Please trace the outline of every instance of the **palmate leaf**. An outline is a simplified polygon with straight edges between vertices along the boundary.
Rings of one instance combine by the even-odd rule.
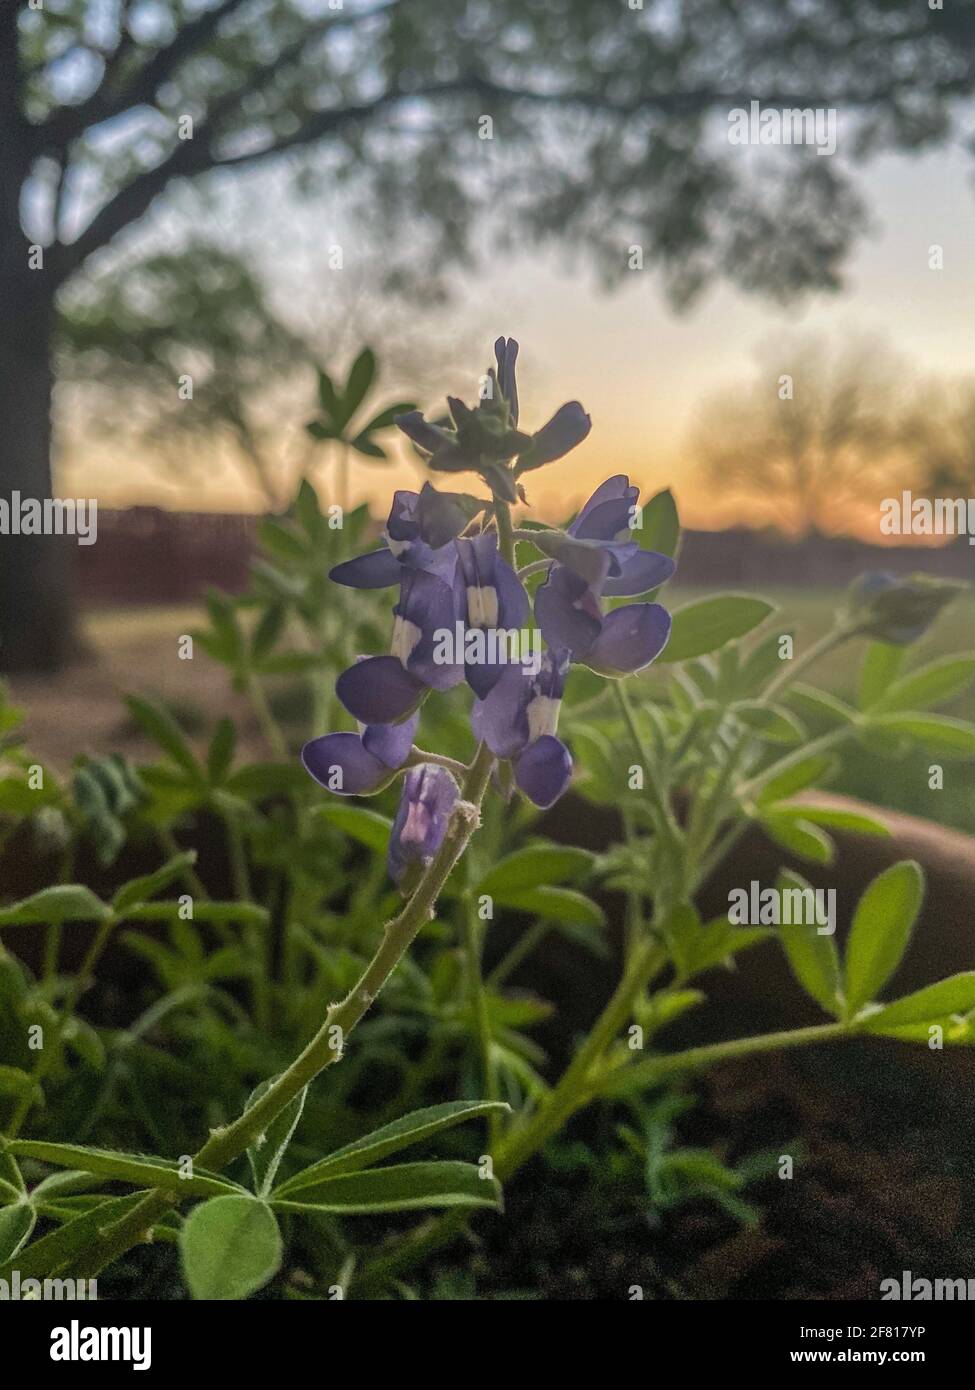
[[[975,655],[955,655],[946,657],[908,673],[890,684],[872,700],[871,712],[917,710],[952,699],[966,689],[975,678]]]
[[[348,1215],[436,1208],[489,1206],[497,1209],[501,1204],[501,1188],[496,1178],[483,1176],[477,1165],[456,1161],[434,1161],[402,1164],[324,1177],[313,1184],[272,1194],[271,1204],[277,1211],[299,1210]]]
[[[492,1101],[456,1101],[425,1108],[407,1115],[337,1150],[279,1185],[272,1195],[276,1198],[293,1197],[323,1179],[359,1171],[379,1162],[389,1156],[465,1121],[510,1110],[506,1104]]]
[[[0,1265],[0,1280],[10,1281],[15,1268],[19,1271],[21,1279],[50,1277],[56,1275],[91,1245],[100,1230],[125,1217],[146,1193],[138,1192],[117,1198],[105,1200],[24,1248]]]
[[[392,826],[391,819],[367,808],[339,803],[323,805],[315,808],[314,814],[316,818],[324,820],[375,852],[385,854]]]
[[[56,1166],[85,1172],[146,1187],[155,1186],[187,1196],[202,1196],[243,1191],[238,1185],[225,1178],[196,1169],[191,1177],[181,1177],[179,1162],[152,1155],[122,1153],[78,1145],[19,1139],[9,1141],[6,1148],[14,1157],[30,1158]]]
[[[286,1152],[302,1115],[307,1091],[307,1086],[270,1122],[265,1131],[247,1148],[247,1153],[255,1190],[258,1196],[265,1197],[272,1188],[281,1162]],[[254,1090],[248,1100],[246,1109],[250,1109],[273,1085],[275,1078],[268,1078]]]

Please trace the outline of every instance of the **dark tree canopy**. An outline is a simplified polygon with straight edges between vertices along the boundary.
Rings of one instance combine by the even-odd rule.
[[[915,149],[948,137],[973,87],[975,7],[867,0],[688,0],[679,7],[657,0],[378,0],[222,0],[209,4],[167,0],[43,0],[43,9],[3,0],[6,57],[5,126],[14,146],[6,157],[29,183],[30,237],[50,247],[49,268],[59,282],[144,211],[171,179],[256,163],[280,153],[326,145],[328,179],[362,183],[393,229],[416,212],[438,222],[446,245],[457,251],[468,246],[474,216],[506,191],[505,221],[511,238],[557,237],[594,250],[607,274],[623,271],[626,245],[637,241],[682,296],[716,273],[772,292],[835,284],[844,255],[863,218],[849,160],[891,147]],[[727,142],[727,113],[756,97],[767,106],[835,106],[843,124],[839,157],[822,159],[809,147],[796,147],[770,171]],[[493,145],[479,139],[478,116],[494,119]]]

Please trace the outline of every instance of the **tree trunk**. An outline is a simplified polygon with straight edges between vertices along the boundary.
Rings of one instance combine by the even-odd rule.
[[[51,495],[51,464],[52,341],[55,313],[50,275],[45,269],[28,269],[25,242],[19,242],[24,262],[18,265],[8,247],[0,268],[0,302],[3,331],[0,335],[0,496],[12,513],[5,534],[0,530],[0,671],[53,670],[63,663],[71,642],[70,569],[74,537],[12,534],[12,515],[16,505],[15,492],[23,499],[43,500]]]

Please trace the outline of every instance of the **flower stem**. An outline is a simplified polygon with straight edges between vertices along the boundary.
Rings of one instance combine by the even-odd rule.
[[[256,1103],[228,1126],[214,1130],[193,1158],[193,1165],[217,1172],[246,1150],[280,1112],[326,1068],[341,1059],[346,1040],[379,993],[425,923],[431,920],[442,887],[479,824],[479,809],[495,763],[491,752],[482,744],[470,768],[445,839],[401,912],[387,924],[379,947],[348,996],[329,1007],[320,1029],[302,1051]],[[100,1232],[95,1242],[71,1267],[76,1277],[93,1277],[137,1243],[150,1238],[153,1224],[179,1200],[174,1194],[157,1189],[149,1192],[124,1218]]]

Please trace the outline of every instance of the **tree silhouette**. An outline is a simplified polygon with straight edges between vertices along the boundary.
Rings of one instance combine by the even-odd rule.
[[[911,453],[906,440],[906,422],[913,407],[910,370],[882,345],[863,339],[835,347],[824,340],[807,338],[765,347],[752,385],[721,391],[705,403],[691,432],[689,452],[706,482],[721,490],[722,497],[747,502],[749,519],[756,524],[773,524],[792,534],[848,529],[866,510],[910,478]]]
[[[858,157],[892,146],[915,149],[950,137],[971,90],[975,58],[975,12],[971,6],[893,5],[886,0],[684,0],[629,0],[612,6],[585,0],[203,0],[0,0],[0,297],[6,327],[0,343],[0,482],[33,498],[49,494],[52,351],[58,294],[113,237],[139,221],[173,180],[256,166],[280,155],[314,153],[313,172],[320,192],[350,186],[417,277],[448,259],[472,255],[483,218],[497,208],[510,246],[559,238],[592,253],[606,278],[626,274],[630,246],[661,270],[675,299],[686,299],[715,275],[779,295],[838,284],[844,256],[864,219],[849,161],[797,146],[763,174],[751,152],[729,149],[723,128],[730,110],[757,98],[770,107],[835,106],[848,121],[847,148]],[[65,551],[55,541],[0,537],[0,665],[10,668],[59,659],[66,629]],[[422,261],[413,256],[412,229],[420,218],[431,232]],[[391,255],[391,278],[404,271]]]

